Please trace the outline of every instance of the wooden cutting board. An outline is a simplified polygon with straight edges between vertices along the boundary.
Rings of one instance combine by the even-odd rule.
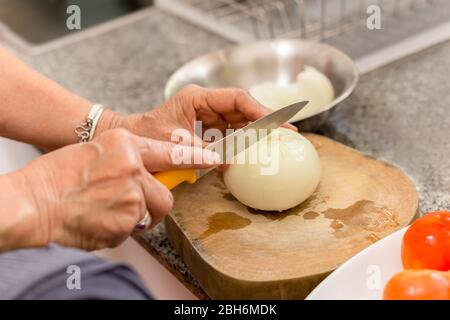
[[[300,299],[305,297],[326,275],[355,254],[371,244],[408,224],[414,217],[418,208],[418,196],[414,184],[401,170],[385,162],[372,158],[323,136],[306,134],[317,150],[321,159],[322,175],[318,189],[305,203],[284,212],[259,212],[249,208],[237,201],[228,191],[219,172],[212,172],[192,185],[182,185],[174,190],[175,203],[172,214],[165,219],[170,241],[210,297],[216,299]]]

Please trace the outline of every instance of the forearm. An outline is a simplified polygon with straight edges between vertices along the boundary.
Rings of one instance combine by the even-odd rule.
[[[69,144],[77,142],[77,137],[74,132],[74,127],[84,121],[92,105],[91,102],[70,92],[51,80],[33,70],[4,49],[0,47],[0,136],[6,137],[17,140],[49,148],[57,148]],[[111,111],[105,111],[98,125],[99,132],[113,126],[117,115]]]

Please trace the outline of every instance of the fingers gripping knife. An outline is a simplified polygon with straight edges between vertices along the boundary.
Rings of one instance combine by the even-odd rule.
[[[237,144],[233,149],[226,149],[225,146],[230,145],[236,145],[233,143],[227,144],[227,141],[232,140],[244,135],[250,130],[257,130],[264,129],[268,132],[279,127],[295,115],[308,104],[308,101],[302,101],[290,105],[273,112],[266,116],[253,122],[246,126],[207,146],[207,149],[217,152],[220,156],[223,163],[228,163],[234,155],[242,151],[258,141],[266,135],[257,134],[256,139],[252,139],[248,144]],[[215,167],[204,169],[177,169],[159,172],[153,176],[169,189],[172,189],[185,181],[191,184],[195,183],[198,179],[215,169]],[[144,218],[137,226],[138,229],[145,229],[151,222],[151,218],[148,212]]]
[[[238,130],[215,142],[208,145],[207,149],[218,152],[222,160],[222,164],[230,160],[235,155],[247,148],[252,144],[260,140],[265,135],[256,135],[257,138],[250,141],[250,144],[237,145],[233,150],[225,150],[227,140],[233,140],[238,137],[244,135],[249,130],[257,130],[262,129],[271,130],[279,127],[286,122],[301,110],[309,101],[304,101],[295,103],[277,110],[262,118]],[[202,169],[178,169],[160,172],[153,175],[157,179],[169,189],[172,189],[183,182],[194,183],[200,178],[214,169],[214,168]]]

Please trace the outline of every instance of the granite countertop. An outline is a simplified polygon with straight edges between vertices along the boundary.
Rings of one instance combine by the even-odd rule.
[[[337,108],[322,129],[321,133],[369,154],[400,166],[417,184],[420,195],[420,212],[450,208],[450,88],[449,84],[450,64],[450,40],[362,76],[361,80],[353,95]],[[160,11],[152,7],[146,16],[130,24],[39,55],[28,56],[26,52],[18,53],[38,70],[67,88],[93,101],[99,102],[123,113],[140,112],[150,110],[162,101],[164,84],[168,78],[180,65],[196,56],[229,45],[227,41]],[[181,273],[189,283],[198,284],[168,242],[163,224],[146,234],[146,240],[153,251],[159,253],[165,263]]]
[[[145,13],[137,20],[116,28],[40,54],[31,56],[25,51],[15,50],[20,56],[35,68],[73,92],[123,113],[130,113],[148,111],[163,101],[163,90],[168,77],[181,65],[194,57],[226,46],[229,42],[180,20],[155,8],[144,9]]]
[[[450,209],[450,84],[449,80],[450,68],[450,40],[407,57],[364,75],[352,96],[337,108],[322,130],[324,134],[366,153],[388,161],[402,168],[416,184],[420,195],[420,212],[424,213],[433,210]]]

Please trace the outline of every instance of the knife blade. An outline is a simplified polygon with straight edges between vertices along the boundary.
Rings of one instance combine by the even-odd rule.
[[[249,143],[245,144],[235,144],[234,141],[246,135],[251,130],[265,129],[268,131],[279,127],[290,119],[309,103],[307,101],[302,101],[287,106],[277,110],[264,117],[259,119],[213,143],[209,144],[206,148],[214,151],[218,153],[222,159],[222,163],[226,163],[231,160],[232,157],[250,146],[267,135],[256,134],[256,139],[250,139]],[[172,189],[183,182],[193,183],[211,171],[216,167],[204,169],[178,169],[165,171],[154,174],[155,178],[165,185],[168,189]],[[235,146],[232,148],[225,148],[229,145]],[[233,143],[230,142],[232,138]]]

